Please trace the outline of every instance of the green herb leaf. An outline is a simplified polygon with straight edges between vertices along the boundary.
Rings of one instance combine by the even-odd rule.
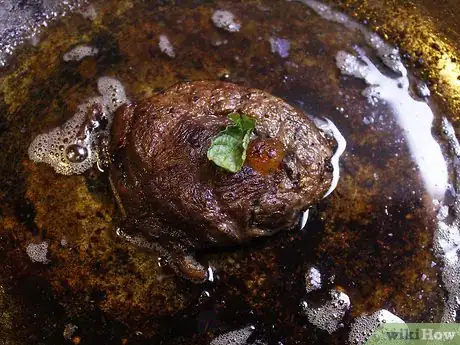
[[[213,138],[211,145],[207,152],[207,158],[215,164],[231,172],[235,173],[239,171],[242,167],[246,158],[246,153],[250,139],[250,136],[255,127],[255,120],[244,114],[232,113],[228,117],[233,123],[224,130],[220,132],[217,136]]]

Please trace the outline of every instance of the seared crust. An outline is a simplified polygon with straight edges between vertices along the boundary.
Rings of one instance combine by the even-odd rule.
[[[117,113],[112,133],[112,150],[115,162],[112,166],[111,173],[127,214],[137,229],[157,240],[162,247],[169,251],[179,247],[186,252],[209,246],[239,243],[256,236],[269,235],[277,231],[291,229],[296,226],[300,212],[319,200],[329,188],[332,178],[330,159],[333,154],[331,144],[302,111],[263,91],[218,81],[199,81],[179,84],[136,105],[125,106]],[[256,119],[254,135],[260,138],[275,138],[284,144],[285,155],[280,168],[276,172],[264,175],[246,165],[237,173],[226,172],[209,161],[206,156],[212,138],[230,122],[227,117],[230,112],[244,113]]]

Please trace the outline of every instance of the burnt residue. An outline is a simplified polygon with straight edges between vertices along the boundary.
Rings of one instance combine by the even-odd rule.
[[[206,344],[221,333],[252,325],[257,327],[253,337],[271,344],[284,343],[343,344],[352,318],[385,307],[407,321],[437,321],[443,304],[443,292],[439,288],[439,272],[429,249],[432,243],[434,216],[415,166],[404,143],[398,141],[403,135],[384,105],[373,109],[362,96],[362,81],[340,76],[334,58],[338,50],[352,51],[354,45],[364,45],[362,37],[321,19],[301,3],[276,1],[110,1],[95,2],[97,17],[93,22],[74,13],[51,25],[40,37],[41,45],[21,47],[0,76],[0,237],[0,336],[12,343],[68,344],[80,340],[82,344]],[[73,115],[78,104],[95,95],[97,78],[105,74],[122,80],[131,100],[137,101],[181,81],[224,78],[228,81],[269,91],[310,114],[331,118],[347,140],[347,149],[341,161],[341,178],[335,193],[311,209],[306,229],[281,234],[245,245],[198,253],[198,261],[214,268],[215,281],[197,285],[176,276],[152,249],[142,249],[117,236],[113,225],[118,215],[106,173],[67,177],[55,174],[51,167],[29,161],[26,149],[35,136],[60,124]],[[317,267],[323,276],[323,288],[307,298],[319,301],[325,297],[329,289],[343,289],[351,299],[351,307],[344,319],[345,327],[331,335],[310,324],[299,304],[305,297],[305,274],[311,266]],[[230,9],[242,23],[240,32],[230,33],[214,28],[210,18],[215,8]],[[78,44],[88,44],[99,48],[99,55],[65,63],[61,56]],[[27,244],[48,241],[48,264],[33,263],[26,253]],[[283,59],[271,52],[269,40],[273,35],[291,41],[289,57]],[[176,57],[171,59],[159,50],[158,37],[165,33],[175,47]],[[68,323],[78,327],[70,340],[64,339],[63,332]],[[355,9],[363,17],[367,7],[381,2],[369,1]],[[417,57],[413,44],[407,44],[408,58]],[[428,65],[434,61],[419,54]]]

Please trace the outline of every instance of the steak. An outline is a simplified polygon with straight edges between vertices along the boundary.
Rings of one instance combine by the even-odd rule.
[[[322,198],[330,186],[332,178],[331,158],[333,154],[333,144],[313,123],[306,114],[267,92],[220,81],[199,81],[178,84],[141,102],[122,106],[116,113],[111,135],[110,151],[112,158],[110,177],[124,217],[122,228],[129,233],[140,233],[168,257],[170,265],[187,278],[200,281],[206,278],[206,270],[193,258],[196,251],[205,248],[244,243],[255,237],[268,236],[280,231],[288,231],[297,228],[301,213]],[[232,174],[216,165],[206,157],[212,139],[230,124],[228,115],[235,112],[249,116],[256,121],[244,165],[240,171]]]

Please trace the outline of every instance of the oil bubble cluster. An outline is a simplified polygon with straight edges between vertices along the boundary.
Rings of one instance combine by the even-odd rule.
[[[30,243],[26,248],[26,252],[32,261],[45,264],[48,263],[47,255],[48,249],[48,244],[46,241],[38,244]]]
[[[95,105],[100,107],[107,122],[106,128],[100,129],[97,133],[98,135],[103,134],[108,136],[110,125],[112,121],[115,110],[121,105],[129,102],[126,96],[124,88],[118,80],[110,77],[101,77],[98,81],[98,89],[101,95],[90,99],[78,106],[78,109],[74,116],[61,126],[54,129],[47,133],[38,135],[33,141],[30,146],[28,152],[30,159],[36,162],[43,162],[52,166],[56,172],[65,175],[80,174],[93,166],[98,161],[98,147],[97,136],[95,132],[85,131],[82,138],[80,132],[87,118],[87,115]],[[97,128],[98,124],[93,122],[92,127]]]
[[[313,291],[320,289],[322,286],[321,274],[319,270],[318,269],[314,267],[310,267],[308,271],[305,276],[306,292],[307,294]]]
[[[29,1],[7,0],[2,0],[0,3],[0,67],[6,65],[9,57],[19,45],[29,39],[33,42],[37,42],[39,34],[42,28],[46,27],[53,21],[82,6],[85,0],[47,1]]]
[[[453,125],[444,117],[442,123],[443,134],[449,145],[449,148],[454,158],[453,164],[454,170],[453,192],[455,200],[451,206],[445,200],[437,205],[438,209],[437,220],[437,225],[434,236],[434,249],[436,256],[443,262],[442,279],[444,286],[448,293],[445,302],[445,309],[441,321],[445,323],[452,322],[457,322],[458,311],[460,308],[460,260],[459,256],[460,250],[460,165],[460,144],[456,136]]]
[[[330,299],[323,304],[317,307],[313,307],[306,301],[302,302],[302,307],[308,319],[308,321],[317,327],[331,334],[343,326],[342,320],[350,306],[350,298],[343,292],[335,290],[330,290]]]
[[[80,45],[75,47],[71,50],[63,55],[63,60],[67,62],[70,61],[80,61],[86,57],[90,56],[94,56],[98,54],[99,50],[95,47],[94,47],[87,45]]]
[[[249,342],[249,340],[255,330],[255,326],[248,326],[241,329],[228,332],[220,335],[211,341],[210,345],[244,345],[248,344],[259,345],[264,345],[264,343],[257,340]]]
[[[383,324],[387,323],[398,324],[405,324],[405,322],[397,316],[385,309],[382,309],[370,315],[365,315],[358,317],[352,325],[349,335],[349,343],[355,345],[360,345],[365,344],[367,340],[371,337],[375,330]]]

